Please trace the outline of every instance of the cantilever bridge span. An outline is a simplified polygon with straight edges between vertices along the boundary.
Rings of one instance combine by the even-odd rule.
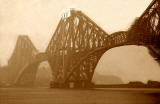
[[[112,48],[127,45],[142,45],[148,47],[158,55],[160,55],[155,49],[159,49],[160,43],[160,14],[160,0],[153,0],[153,1],[144,12],[127,31],[122,31],[116,32],[110,35],[109,35],[86,15],[80,11],[70,10],[70,16],[62,18],[59,23],[55,32],[45,52],[40,54],[32,48],[30,51],[33,52],[26,57],[30,57],[31,60],[26,61],[22,64],[21,62],[19,69],[20,70],[15,82],[18,85],[24,85],[34,83],[35,76],[37,69],[39,63],[45,60],[48,61],[52,69],[52,73],[54,77],[52,84],[51,82],[51,87],[67,87],[71,83],[76,87],[87,87],[91,85],[91,82],[94,71],[97,64],[102,55],[108,50]],[[21,58],[17,59],[17,57],[14,53],[11,57],[15,57],[13,61],[21,60]],[[21,50],[17,49],[16,53],[17,52],[21,53]],[[28,47],[24,45],[23,49],[27,49]]]

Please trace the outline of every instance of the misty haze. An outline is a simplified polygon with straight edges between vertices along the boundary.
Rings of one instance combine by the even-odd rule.
[[[139,103],[144,104],[156,104],[160,103],[160,22],[160,0],[148,0],[144,1],[132,0],[109,0],[105,1],[91,0],[28,0],[14,0],[10,1],[2,0],[0,2],[0,75],[0,104],[43,104],[64,103],[79,104],[83,103],[88,104],[92,103],[99,104],[117,103],[126,104],[135,104]]]

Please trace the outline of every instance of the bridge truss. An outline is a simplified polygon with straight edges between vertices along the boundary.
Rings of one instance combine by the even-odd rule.
[[[28,73],[37,73],[30,69],[36,69],[38,64],[42,61],[47,60],[51,66],[54,79],[52,83],[51,82],[51,87],[68,87],[70,83],[73,83],[75,87],[88,87],[92,85],[91,82],[95,68],[99,60],[104,53],[108,50],[115,47],[127,45],[142,45],[148,47],[158,55],[160,55],[160,53],[155,50],[159,50],[160,38],[159,34],[160,32],[160,0],[153,0],[152,2],[141,16],[135,22],[127,31],[120,31],[109,35],[101,28],[81,11],[71,10],[70,12],[70,16],[62,18],[61,19],[53,36],[44,54],[40,55],[43,58],[37,57],[30,63],[25,66],[17,79],[16,83],[24,83],[27,77],[31,78],[26,80],[30,83],[32,79],[31,74],[25,74]],[[17,51],[14,52],[17,53]]]

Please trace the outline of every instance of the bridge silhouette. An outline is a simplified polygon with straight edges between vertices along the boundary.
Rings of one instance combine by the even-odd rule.
[[[49,44],[44,53],[39,53],[30,40],[27,36],[19,36],[17,42],[16,46],[12,55],[8,63],[9,68],[14,69],[17,71],[13,80],[16,86],[33,85],[35,79],[38,66],[42,61],[48,61],[52,69],[53,80],[51,83],[51,87],[67,87],[71,86],[78,87],[89,87],[93,84],[91,82],[95,68],[102,55],[108,50],[112,48],[117,47],[128,45],[141,45],[147,47],[158,57],[160,56],[160,51],[158,50],[160,46],[160,0],[153,0],[148,7],[140,17],[136,19],[132,26],[126,31],[120,31],[109,35],[93,21],[86,15],[83,12],[72,9],[70,12],[70,16],[61,18],[61,19],[49,43]]]

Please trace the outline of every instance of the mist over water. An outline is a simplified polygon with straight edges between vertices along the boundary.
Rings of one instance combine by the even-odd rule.
[[[111,49],[105,52],[105,53],[101,58],[95,70],[94,75],[92,81],[96,84],[123,84],[127,83],[131,81],[142,81],[143,83],[147,83],[148,80],[160,81],[160,67],[159,65],[148,52],[148,50],[146,47],[140,46],[130,45],[132,46],[124,46]],[[52,77],[51,73],[51,69],[47,61],[44,62],[43,62],[39,65],[39,69],[37,73],[37,75],[36,82],[39,83],[43,84],[44,80],[49,83],[51,81]]]
[[[76,10],[80,10],[90,18],[109,34],[119,31],[126,31],[134,21],[136,17],[139,17],[149,4],[152,0],[81,0],[0,0],[0,104],[51,104],[55,103],[76,104],[94,104],[107,104],[105,103],[114,104],[159,104],[160,100],[160,83],[155,81],[160,81],[160,64],[157,63],[149,53],[148,49],[146,47],[133,45],[127,46],[117,47],[109,50],[104,53],[95,69],[92,81],[95,85],[95,87],[90,87],[84,90],[82,90],[85,85],[91,84],[84,81],[80,82],[78,81],[65,84],[72,88],[72,84],[75,85],[75,89],[65,89],[61,88],[62,84],[58,83],[52,83],[56,76],[52,75],[52,71],[55,68],[52,69],[47,61],[41,62],[37,69],[37,63],[32,64],[31,67],[26,67],[27,72],[29,70],[24,76],[24,77],[28,76],[26,80],[20,79],[20,84],[22,81],[22,86],[16,86],[16,84],[12,84],[14,79],[14,74],[15,70],[21,68],[12,68],[14,64],[7,68],[7,63],[9,59],[13,52],[17,39],[18,35],[27,35],[33,43],[39,52],[44,52],[50,41],[58,24],[60,19],[64,12],[70,8],[75,8]],[[127,86],[126,82],[133,87],[131,88],[122,88],[124,87],[114,88],[110,87],[110,88],[105,87],[105,88],[96,87],[97,84],[101,84],[102,86],[107,84],[122,84]],[[34,86],[30,86],[24,85],[25,81]],[[82,89],[76,89],[78,84],[80,84]],[[24,60],[28,58],[22,58],[22,64]],[[146,82],[149,80],[154,80],[149,83]],[[128,83],[131,81],[136,81],[138,82]],[[88,68],[88,63],[85,62],[85,63]],[[37,71],[36,74],[31,71]],[[15,77],[21,75],[19,74],[15,75]],[[146,88],[137,88],[142,86]],[[24,44],[23,48],[27,46]],[[80,76],[84,73],[81,72]],[[63,71],[62,69],[57,71]],[[136,88],[134,84],[136,84]],[[58,84],[58,88],[56,87]],[[121,85],[114,85],[119,86]],[[33,78],[34,76],[35,80]]]
[[[156,62],[150,54],[147,48],[142,46],[137,46],[131,45],[133,46],[125,46],[114,48],[110,50],[109,50],[103,55],[98,64],[95,70],[95,74],[96,73],[102,74],[100,75],[113,75],[119,77],[124,83],[128,83],[130,81],[141,81],[145,83],[147,83],[148,80],[151,80],[160,81],[160,67],[157,61]],[[96,75],[96,74],[95,75],[95,76],[92,78],[96,80]],[[99,83],[98,79],[98,77],[96,82]]]
[[[35,86],[45,86],[49,87],[50,83],[53,79],[52,75],[52,71],[50,66],[48,62],[49,61],[43,61],[45,62],[41,62],[38,68],[35,81]]]
[[[76,0],[72,1],[72,0],[67,1],[65,0],[26,0],[14,0],[10,1],[6,0],[0,0],[0,55],[0,65],[7,65],[7,62],[11,55],[14,49],[18,35],[28,35],[31,40],[36,47],[40,52],[44,52],[54,32],[63,13],[70,8],[75,8],[82,11],[87,15],[108,33],[112,33],[116,31],[123,30],[127,30],[132,22],[133,22],[135,18],[140,16],[152,0],[138,1],[140,0],[109,0],[101,2],[97,2],[97,0],[86,0],[88,1]],[[130,80],[139,80],[145,82],[149,79],[156,80],[160,80],[159,76],[160,72],[159,66],[148,53],[147,49],[143,47],[133,46],[123,46],[125,47],[120,47],[112,49],[106,52],[100,60],[96,69],[96,73],[104,75],[112,75],[120,77],[125,84]],[[94,75],[95,79],[98,80]]]

